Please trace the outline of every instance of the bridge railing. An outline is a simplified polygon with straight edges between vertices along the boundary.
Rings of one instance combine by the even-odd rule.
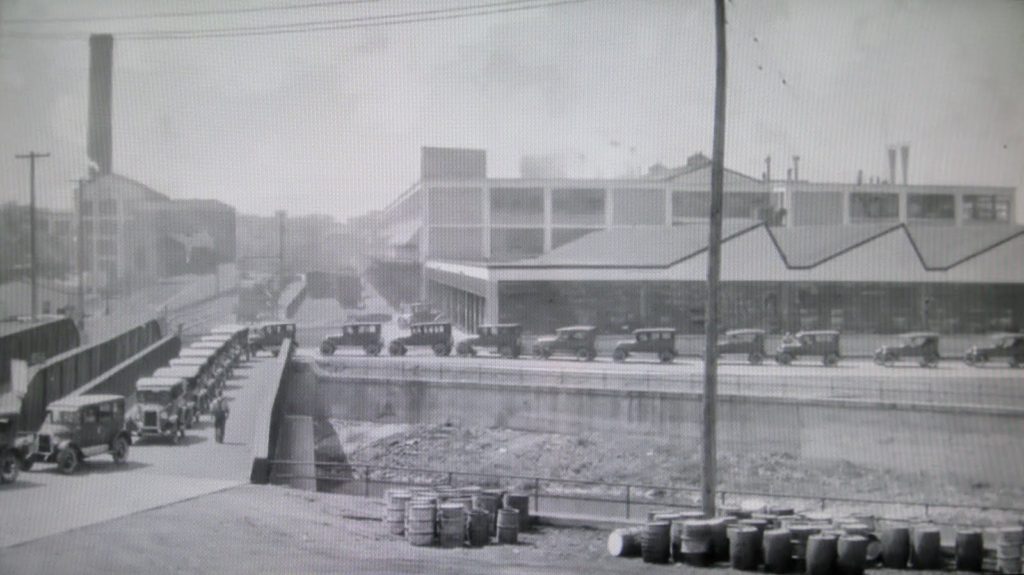
[[[172,335],[162,339],[146,348],[118,365],[94,378],[68,395],[72,396],[94,394],[116,394],[128,397],[136,392],[136,382],[141,378],[149,376],[159,368],[167,365],[169,361],[177,356],[181,348],[181,341],[178,335]]]
[[[251,483],[264,484],[269,482],[271,467],[269,462],[275,450],[275,446],[282,417],[283,395],[281,386],[289,363],[294,353],[295,346],[289,338],[282,342],[281,350],[286,350],[275,358],[275,366],[271,373],[272,385],[268,390],[257,411],[253,429],[254,429],[251,445],[252,455],[250,478]]]
[[[373,497],[381,496],[386,489],[394,487],[425,487],[478,485],[531,494],[534,513],[595,515],[628,521],[644,520],[648,512],[669,509],[696,509],[700,507],[700,488],[696,486],[661,486],[624,482],[613,482],[454,470],[384,466],[360,462],[308,462],[273,460],[267,463],[291,470],[316,466],[315,478],[298,474],[274,474],[280,479],[316,479],[321,491]],[[718,494],[719,503],[737,505],[753,499],[767,503],[790,506],[799,511],[830,511],[838,515],[845,513],[869,513],[882,520],[898,522],[925,520],[941,525],[956,525],[964,527],[985,527],[1018,520],[1024,507],[875,497],[788,493],[735,489],[719,489]],[[991,524],[972,524],[962,518],[966,512],[985,513],[991,520]]]
[[[928,406],[967,409],[975,408],[1021,416],[1024,406],[1024,387],[1011,377],[968,380],[902,374],[890,378],[844,377],[843,368],[815,368],[793,367],[792,372],[771,379],[718,373],[720,395],[813,400],[834,400],[897,404],[923,404]],[[553,362],[550,367],[517,367],[501,365],[485,365],[481,362],[461,363],[456,359],[441,362],[383,361],[379,359],[353,357],[327,360],[310,359],[315,370],[329,382],[330,378],[375,379],[394,381],[413,381],[420,380],[481,385],[529,385],[621,391],[626,380],[630,391],[701,394],[703,389],[703,372],[698,370],[680,370],[675,373],[655,372],[639,367],[632,372],[604,369],[595,364],[576,363],[574,368],[563,369]]]

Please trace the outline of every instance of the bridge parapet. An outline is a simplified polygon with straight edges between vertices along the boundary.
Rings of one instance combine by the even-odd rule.
[[[250,481],[257,484],[265,484],[269,482],[271,468],[269,462],[273,457],[282,417],[283,397],[281,385],[294,352],[295,347],[291,339],[286,339],[282,344],[282,349],[288,352],[279,354],[275,360],[276,364],[271,375],[272,383],[257,412],[253,427],[253,436],[251,444],[252,458]]]

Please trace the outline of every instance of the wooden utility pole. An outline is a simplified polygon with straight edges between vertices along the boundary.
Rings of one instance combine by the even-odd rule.
[[[38,268],[36,242],[36,221],[35,166],[36,159],[49,157],[50,153],[39,153],[31,151],[27,154],[15,155],[16,159],[28,159],[30,167],[30,258],[31,262],[30,266],[31,288],[31,317],[34,322],[37,319],[38,307],[38,284],[37,280]]]
[[[88,179],[80,178],[72,181],[77,183],[77,267],[77,292],[78,324],[80,329],[84,328],[85,308],[84,271],[85,251],[85,238],[83,221],[84,191],[84,186]]]
[[[721,261],[722,215],[723,201],[723,163],[725,130],[726,76],[725,0],[715,0],[716,52],[716,75],[713,144],[708,260],[707,299],[705,318],[705,377],[702,401],[702,483],[701,487],[703,512],[709,517],[714,515],[717,477],[717,352],[716,347],[719,313],[719,288]]]

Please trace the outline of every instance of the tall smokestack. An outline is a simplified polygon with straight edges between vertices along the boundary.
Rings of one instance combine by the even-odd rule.
[[[799,181],[799,164],[800,156],[794,154],[793,159],[793,181]]]
[[[90,36],[90,66],[89,71],[90,79],[88,104],[89,108],[87,143],[87,153],[99,175],[110,174],[112,169],[112,80],[113,36],[108,34],[95,34]]]
[[[793,172],[793,168],[787,168],[787,172],[786,179],[788,181],[792,181]]]
[[[888,148],[889,170],[889,184],[896,184],[896,158],[897,152],[896,147],[892,146]]]
[[[766,175],[765,179],[769,182],[771,181],[771,157],[770,155],[765,158],[766,170]]]
[[[902,182],[904,186],[908,186],[908,172],[909,150],[909,145],[903,144],[900,149],[901,155],[902,178]]]
[[[863,170],[859,169],[857,173],[856,185],[858,185],[859,186],[863,184]]]

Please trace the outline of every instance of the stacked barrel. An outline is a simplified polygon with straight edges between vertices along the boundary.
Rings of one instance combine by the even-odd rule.
[[[677,563],[699,566],[728,563],[734,570],[785,573],[860,575],[871,565],[895,569],[940,570],[947,568],[939,527],[927,522],[880,523],[870,514],[858,513],[836,518],[821,512],[796,513],[790,508],[764,506],[760,508],[723,507],[719,517],[705,518],[700,512],[662,510],[650,513],[642,526],[617,529],[608,537],[608,552],[615,557],[641,557],[648,563]],[[1022,551],[1024,547],[1024,527],[1016,525],[991,532],[990,541],[995,543],[995,562],[986,567],[999,573],[1022,573]],[[955,532],[954,556],[956,569],[961,572],[982,572],[985,556],[984,533],[976,529],[960,529]]]
[[[468,546],[477,547],[487,545],[496,535],[499,542],[513,544],[517,542],[519,533],[528,530],[530,524],[529,505],[530,499],[528,495],[485,489],[475,486],[458,488],[442,487],[431,489],[392,489],[385,493],[384,521],[390,534],[402,536],[413,546],[438,546],[450,548]]]

